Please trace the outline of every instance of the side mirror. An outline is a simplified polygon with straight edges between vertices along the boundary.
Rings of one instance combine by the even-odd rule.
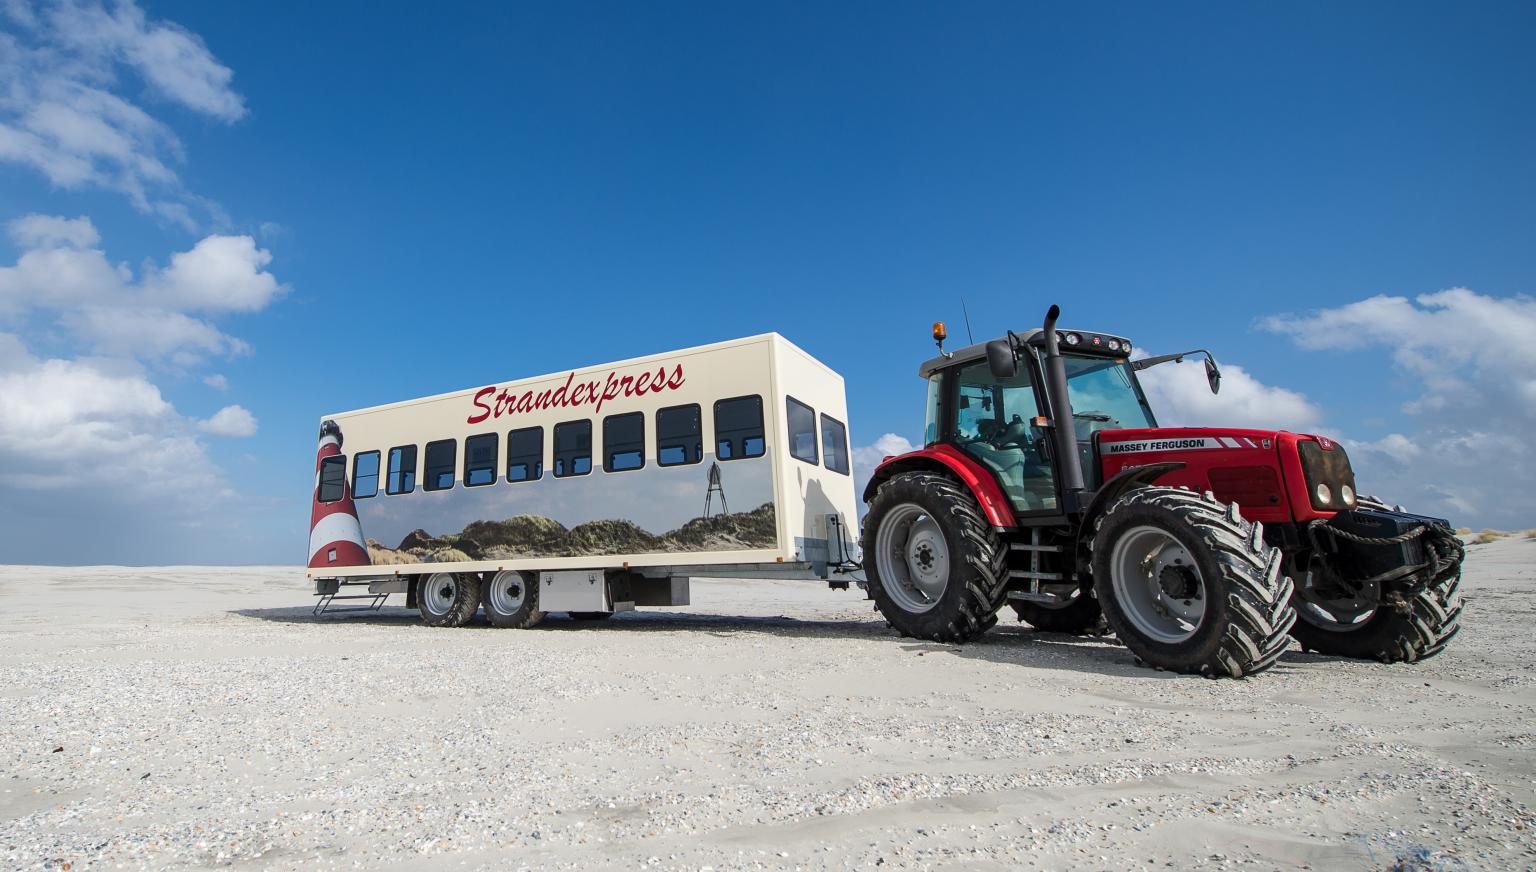
[[[1207,380],[1212,394],[1218,394],[1220,389],[1221,375],[1220,371],[1213,357],[1208,356],[1204,362]]]
[[[1001,339],[989,341],[986,346],[986,351],[989,369],[993,377],[999,379],[1006,379],[1014,377],[1017,371],[1017,365],[1012,346],[1008,340]]]

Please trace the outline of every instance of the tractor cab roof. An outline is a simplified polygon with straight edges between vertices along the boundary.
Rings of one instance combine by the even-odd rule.
[[[1084,354],[1114,358],[1128,357],[1131,347],[1130,340],[1111,334],[1062,328],[1058,327],[1059,348],[1063,353]],[[966,346],[930,359],[920,364],[919,376],[927,380],[935,371],[986,359],[986,342]],[[1014,332],[1021,342],[1039,348],[1044,344],[1044,331],[1040,328],[1034,328],[1026,331]]]

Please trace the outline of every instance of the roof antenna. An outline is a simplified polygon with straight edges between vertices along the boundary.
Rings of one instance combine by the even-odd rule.
[[[971,331],[971,327],[964,299],[963,296],[961,300],[963,313],[967,329],[968,344],[974,344],[974,340]]]

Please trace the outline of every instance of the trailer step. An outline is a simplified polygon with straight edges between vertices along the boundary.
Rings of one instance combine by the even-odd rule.
[[[336,614],[346,611],[376,611],[384,607],[384,600],[389,599],[389,593],[371,594],[314,594],[320,598],[315,604],[315,608],[310,609],[310,615],[317,617],[327,613]],[[360,599],[373,600],[367,605],[355,605],[332,607],[334,601]]]

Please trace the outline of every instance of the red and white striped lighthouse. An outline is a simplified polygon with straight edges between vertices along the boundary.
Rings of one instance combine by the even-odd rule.
[[[316,464],[308,564],[309,568],[360,566],[371,565],[354,503],[350,481],[346,481],[344,461],[342,466],[343,480],[340,500],[321,502],[321,471],[327,458],[341,455],[342,435],[339,427],[333,420],[326,420],[321,424]]]

